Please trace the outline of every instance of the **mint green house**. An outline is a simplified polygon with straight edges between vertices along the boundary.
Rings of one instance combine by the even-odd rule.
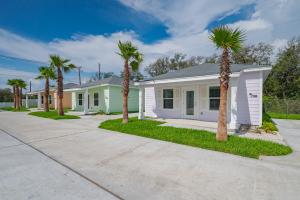
[[[86,114],[96,112],[103,112],[108,114],[115,112],[122,112],[122,83],[123,79],[116,76],[111,77],[102,79],[98,81],[87,83],[82,85],[77,88],[70,89],[68,91],[72,92],[72,110],[84,112]],[[131,84],[128,100],[128,110],[131,112],[138,111],[139,107],[139,89]]]

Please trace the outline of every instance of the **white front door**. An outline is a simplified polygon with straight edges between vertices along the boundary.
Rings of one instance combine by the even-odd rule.
[[[192,88],[185,88],[181,91],[183,92],[182,98],[183,96],[183,114],[184,118],[186,118],[195,119],[196,113],[196,89]]]

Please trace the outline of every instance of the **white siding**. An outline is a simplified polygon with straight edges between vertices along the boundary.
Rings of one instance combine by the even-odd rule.
[[[262,79],[261,72],[249,72],[245,73],[242,73],[238,81],[237,96],[237,116],[238,122],[239,124],[243,124],[260,125],[260,120],[262,113],[261,114],[262,108],[262,103],[261,99],[262,95]]]
[[[154,87],[149,87],[145,88],[145,116],[153,117],[157,117],[156,112],[157,112],[156,109],[156,101]]]
[[[218,119],[218,111],[214,110],[209,110],[209,86],[219,86],[219,80],[213,80],[215,81],[195,82],[187,84],[179,83],[171,85],[165,85],[149,86],[145,88],[145,116],[165,118],[185,118],[184,97],[182,92],[184,88],[195,89],[195,116],[192,118],[200,120],[216,122]],[[227,107],[228,111],[227,120],[232,128],[236,124],[243,124],[260,125],[262,113],[262,84],[263,82],[261,72],[247,72],[241,74],[239,78],[232,78],[229,90],[228,91],[228,103]],[[173,109],[163,109],[163,89],[174,89],[174,100]],[[237,95],[231,95],[232,91]]]

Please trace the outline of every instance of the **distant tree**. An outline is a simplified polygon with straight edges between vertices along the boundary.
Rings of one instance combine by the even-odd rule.
[[[272,70],[264,84],[264,94],[268,96],[276,96],[283,99],[290,98],[296,98],[300,99],[300,37],[292,39],[288,42],[287,47],[279,52],[277,61],[275,65],[273,66]]]
[[[14,94],[12,92],[10,88],[0,88],[0,102],[12,102],[14,98]]]
[[[170,71],[177,70],[193,66],[198,65],[204,62],[204,57],[200,56],[194,56],[186,59],[186,55],[181,53],[175,53],[173,57],[163,57],[159,58],[154,62],[145,67],[145,72],[146,72],[152,77],[164,74]]]
[[[273,53],[273,49],[272,45],[264,43],[260,42],[262,43],[260,43],[253,45],[249,45],[244,47],[239,51],[235,53],[233,51],[232,58],[232,62],[236,64],[248,64],[267,65],[271,65],[271,57]]]
[[[214,54],[210,56],[205,58],[205,63],[211,63],[215,64],[220,63],[220,56],[216,55],[218,54]]]
[[[27,84],[24,80],[20,79],[19,80],[19,86],[20,90],[19,88],[20,95],[19,93],[20,98],[19,99],[19,103],[20,107],[24,106],[22,104],[23,93],[23,89],[26,89],[27,85]]]
[[[133,81],[137,81],[144,80],[144,75],[142,74],[138,71],[134,71],[130,70],[130,80]],[[121,71],[120,73],[120,77],[123,78],[124,78],[124,71]]]
[[[13,95],[14,107],[16,110],[17,104],[17,99],[16,90],[17,86],[17,82],[16,80],[18,79],[10,79],[7,81],[7,85],[11,86],[13,89]]]
[[[112,72],[100,72],[100,79],[107,78],[112,76],[115,74]],[[97,72],[91,76],[88,82],[93,82],[99,80],[99,73]]]

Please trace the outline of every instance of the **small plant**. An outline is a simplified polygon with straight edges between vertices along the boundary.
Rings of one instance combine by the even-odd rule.
[[[263,126],[262,124],[261,129],[263,129],[265,132],[270,133],[275,133],[273,132],[278,131],[278,128],[271,122],[263,122]]]

